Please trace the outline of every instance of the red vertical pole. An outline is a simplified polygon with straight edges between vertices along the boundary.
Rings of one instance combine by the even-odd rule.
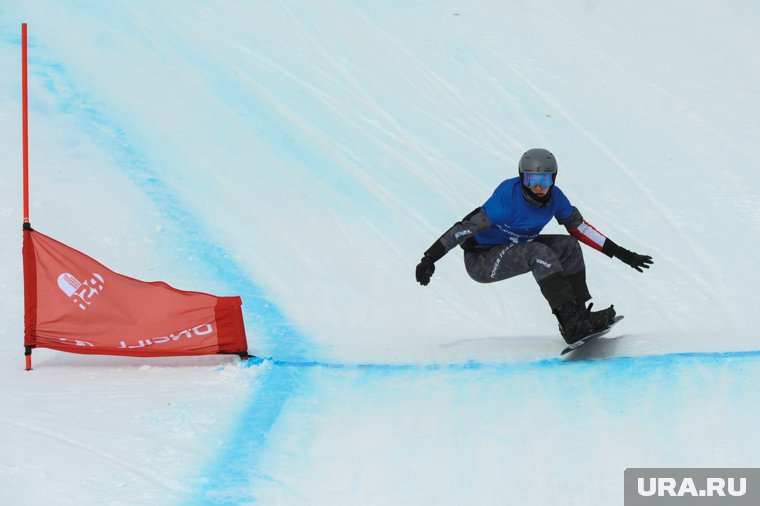
[[[23,22],[21,26],[22,34],[22,122],[23,152],[22,156],[23,162],[23,227],[26,241],[26,235],[31,233],[31,227],[29,217],[30,213],[29,208],[29,166],[28,101],[27,57],[27,24]],[[25,369],[28,371],[32,370],[32,346],[25,346]],[[24,262],[24,274],[25,280],[28,275],[27,268],[27,260],[25,257]],[[25,286],[25,306],[28,295]],[[24,255],[28,254],[25,250]]]
[[[29,206],[29,164],[28,113],[28,91],[27,68],[27,23],[21,24],[22,32],[22,95],[23,151],[23,218],[24,228],[26,228],[30,222],[29,217],[30,213]]]

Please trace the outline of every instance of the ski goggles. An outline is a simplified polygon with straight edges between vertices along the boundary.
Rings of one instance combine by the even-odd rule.
[[[539,185],[543,188],[548,188],[552,186],[554,181],[553,174],[549,173],[523,173],[523,184],[527,187],[532,189]]]

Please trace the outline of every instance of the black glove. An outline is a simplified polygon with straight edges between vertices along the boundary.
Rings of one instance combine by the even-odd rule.
[[[419,264],[417,265],[416,270],[416,279],[421,285],[425,286],[429,284],[431,277],[435,271],[435,267],[434,263],[431,259],[427,257],[423,257]]]
[[[643,272],[642,268],[648,269],[653,263],[652,257],[647,255],[640,255],[621,247],[618,247],[614,254],[614,256],[638,271]]]

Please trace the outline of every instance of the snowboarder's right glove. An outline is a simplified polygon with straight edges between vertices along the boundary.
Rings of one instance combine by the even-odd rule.
[[[416,268],[416,279],[421,285],[425,286],[429,284],[431,277],[435,271],[435,267],[434,263],[443,257],[447,251],[439,238],[427,251],[425,251],[422,259]]]
[[[616,244],[608,238],[606,238],[602,251],[610,257],[614,257],[619,259],[623,262],[640,272],[643,272],[642,268],[648,269],[653,263],[652,257],[647,255],[641,255],[621,247]]]
[[[435,270],[435,266],[433,260],[426,256],[424,256],[416,268],[416,279],[420,284],[424,286],[428,285],[433,274]]]

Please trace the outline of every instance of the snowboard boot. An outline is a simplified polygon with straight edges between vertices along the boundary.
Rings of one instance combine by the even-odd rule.
[[[572,301],[564,304],[553,311],[559,323],[559,331],[567,344],[572,344],[589,335],[595,332],[588,311],[583,304]]]
[[[617,312],[614,309],[614,305],[612,305],[608,308],[600,311],[592,312],[591,310],[593,303],[588,306],[587,310],[592,327],[593,332],[597,332],[610,326],[613,322]]]
[[[586,274],[585,269],[579,272],[565,276],[571,287],[577,301],[581,303],[585,303],[592,298],[586,282]]]

